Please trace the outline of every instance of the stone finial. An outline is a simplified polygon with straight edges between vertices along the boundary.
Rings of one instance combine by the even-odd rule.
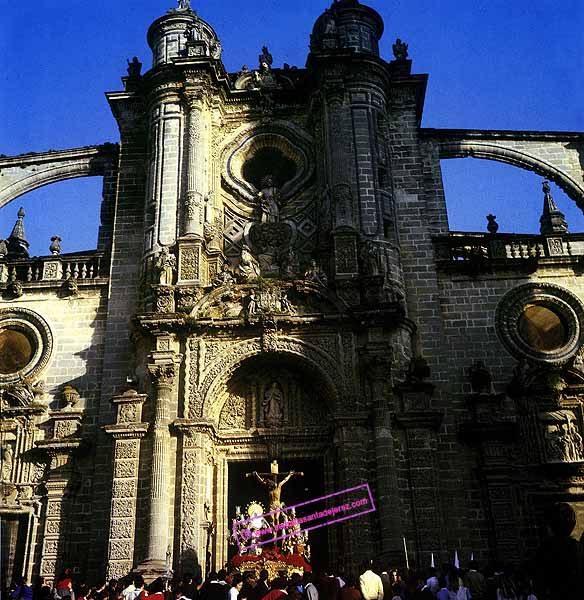
[[[542,187],[544,195],[544,203],[542,215],[540,218],[540,232],[542,235],[559,234],[568,233],[568,226],[563,213],[558,208],[551,194],[551,189],[548,181],[544,181]]]
[[[127,68],[128,76],[131,78],[136,79],[141,76],[141,72],[142,64],[135,55],[131,61],[127,60],[128,67]]]
[[[492,234],[496,234],[499,228],[499,224],[496,221],[496,216],[492,214],[490,214],[486,217],[488,222],[487,227],[488,232]]]
[[[259,63],[259,67],[261,72],[269,71],[271,69],[273,62],[273,58],[269,51],[267,46],[262,46],[262,53],[260,54],[258,59]]]
[[[393,52],[394,56],[397,61],[404,61],[408,59],[408,45],[399,38],[398,37],[392,47]]]
[[[49,251],[54,255],[59,255],[61,252],[61,244],[62,238],[58,236],[55,236],[51,237],[51,242],[52,242],[49,247]]]
[[[24,228],[24,221],[25,211],[23,207],[18,210],[17,219],[12,232],[7,241],[8,251],[8,256],[15,258],[29,258],[29,243],[26,239]]]
[[[8,248],[7,241],[2,239],[0,239],[0,258],[5,257],[8,253]]]

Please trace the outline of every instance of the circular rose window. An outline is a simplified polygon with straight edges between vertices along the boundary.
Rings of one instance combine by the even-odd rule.
[[[518,358],[529,358],[537,361],[553,363],[565,362],[576,353],[584,341],[584,331],[582,327],[584,320],[584,307],[578,297],[567,290],[552,284],[541,283],[524,285],[510,291],[502,300],[497,310],[496,320],[498,333],[508,350]]]
[[[519,333],[524,342],[526,343],[537,351],[552,351],[560,349],[566,344],[568,329],[564,324],[560,315],[553,310],[543,305],[533,304],[528,304],[519,318],[518,323],[518,327]]]
[[[47,364],[50,359],[53,346],[52,334],[45,320],[33,311],[23,308],[14,308],[10,309],[0,309],[0,383],[11,383],[19,381],[23,377],[36,377]]]
[[[28,336],[24,333],[15,329],[0,329],[0,374],[7,375],[20,371],[28,365],[34,356],[34,348]]]

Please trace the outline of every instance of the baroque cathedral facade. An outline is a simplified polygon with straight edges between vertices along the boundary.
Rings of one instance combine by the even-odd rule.
[[[377,12],[356,0],[336,0],[314,24],[306,68],[276,68],[266,47],[256,68],[228,74],[223,65],[221,44],[214,30],[183,0],[147,30],[154,63],[144,74],[137,59],[130,61],[122,90],[106,94],[120,133],[120,143],[0,158],[0,207],[41,186],[69,178],[100,175],[104,181],[98,249],[65,255],[56,236],[47,256],[29,257],[24,210],[0,247],[0,337],[2,577],[42,575],[50,581],[66,565],[90,579],[120,577],[137,568],[151,575],[165,570],[199,572],[222,566],[229,556],[228,534],[242,465],[259,469],[274,460],[311,469],[323,495],[369,483],[377,510],[327,528],[321,547],[331,565],[376,556],[389,563],[402,564],[404,545],[420,565],[459,554],[514,562],[533,554],[541,541],[544,517],[552,504],[566,501],[584,524],[584,356],[581,352],[584,321],[584,235],[570,233],[552,197],[551,180],[584,209],[584,133],[422,129],[427,75],[413,73],[406,45],[397,39],[390,62],[378,53],[384,25]],[[501,234],[492,215],[486,232],[450,232],[439,161],[465,157],[495,160],[535,172],[543,178],[541,234]]]

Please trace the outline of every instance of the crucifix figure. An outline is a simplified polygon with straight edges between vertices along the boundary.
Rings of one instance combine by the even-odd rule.
[[[271,524],[274,529],[274,537],[278,537],[278,531],[274,528],[281,523],[281,510],[283,507],[281,500],[281,492],[284,485],[294,476],[304,476],[304,472],[294,471],[290,471],[280,482],[278,480],[280,476],[278,464],[275,459],[271,464],[271,473],[259,473],[255,471],[251,473],[247,473],[245,477],[254,477],[263,485],[268,489],[269,501],[269,511],[274,513],[271,516]]]

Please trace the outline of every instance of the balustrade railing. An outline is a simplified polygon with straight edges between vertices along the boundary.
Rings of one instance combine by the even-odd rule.
[[[501,234],[452,232],[446,235],[433,237],[437,262],[457,264],[456,263],[491,261],[518,261],[577,256],[584,255],[584,234],[539,235],[535,234]]]
[[[49,256],[17,259],[9,259],[5,257],[0,257],[0,283],[5,283],[11,281],[19,281],[23,283],[61,281],[71,278],[79,280],[93,280],[107,277],[103,253],[91,253]]]

